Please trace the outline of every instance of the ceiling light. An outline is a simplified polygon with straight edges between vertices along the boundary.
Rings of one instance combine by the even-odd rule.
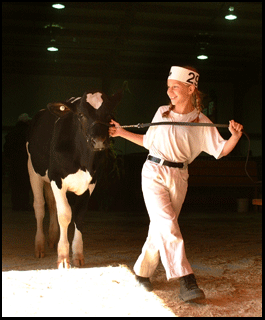
[[[208,59],[208,56],[205,49],[209,44],[210,43],[206,43],[200,42],[200,48],[197,52],[198,56],[197,54],[197,59],[201,60],[205,60]]]
[[[56,9],[63,9],[66,7],[62,4],[56,3],[58,4],[53,4],[52,7]]]
[[[53,52],[58,51],[58,48],[56,47],[48,47],[47,50]]]
[[[225,19],[229,20],[233,20],[237,19],[237,16],[231,13],[234,11],[234,7],[230,6],[228,10],[229,10],[229,14],[225,16]]]
[[[50,23],[46,25],[45,24],[44,28],[56,28],[63,29],[65,28],[61,26],[61,25],[53,23]]]
[[[59,50],[56,45],[56,41],[53,37],[50,41],[50,46],[47,47],[47,50],[53,52],[58,51]]]
[[[201,54],[197,56],[197,59],[201,60],[205,60],[208,59],[208,56],[203,54]]]

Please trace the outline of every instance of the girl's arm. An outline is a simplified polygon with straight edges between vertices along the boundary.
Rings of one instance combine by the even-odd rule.
[[[143,146],[143,134],[136,134],[128,131],[122,128],[119,128],[120,124],[116,122],[113,120],[111,120],[110,124],[114,124],[116,126],[114,127],[110,127],[109,130],[109,135],[112,137],[121,137],[126,139],[138,145]]]
[[[242,135],[243,126],[233,120],[232,119],[229,123],[229,128],[228,128],[232,135],[227,141],[224,146],[220,156],[227,156],[235,147],[240,139]]]

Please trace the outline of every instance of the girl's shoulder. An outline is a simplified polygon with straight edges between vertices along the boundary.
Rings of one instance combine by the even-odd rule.
[[[212,122],[206,115],[201,112],[200,111],[199,118],[199,122],[212,123]]]
[[[159,107],[158,110],[158,111],[162,113],[168,110],[170,106],[168,105],[163,105]]]

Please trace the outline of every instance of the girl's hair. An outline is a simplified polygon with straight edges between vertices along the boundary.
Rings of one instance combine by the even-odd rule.
[[[198,90],[199,89],[195,87],[195,89],[191,97],[191,102],[195,109],[197,109],[198,114],[201,112],[204,107],[202,103],[203,98],[204,94]],[[168,117],[170,112],[170,111],[174,109],[174,105],[170,102],[169,107],[169,109],[162,114],[162,117]],[[193,67],[188,66],[184,66],[182,67],[193,71],[194,71],[198,73],[198,71]]]

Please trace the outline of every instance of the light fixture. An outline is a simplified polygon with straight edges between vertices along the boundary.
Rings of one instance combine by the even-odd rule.
[[[225,19],[229,20],[233,20],[237,19],[237,16],[231,13],[234,11],[234,7],[230,6],[228,10],[229,10],[229,15],[228,13],[225,17]]]
[[[208,55],[206,54],[205,49],[209,44],[210,43],[204,42],[200,42],[199,45],[200,45],[200,49],[198,51],[197,59],[201,60],[205,60],[208,59]]]
[[[208,53],[208,48],[210,44],[211,39],[213,35],[212,33],[204,31],[199,31],[199,32],[195,34],[195,46],[194,44],[195,49],[195,53],[198,60],[207,60],[208,58],[207,51]]]
[[[205,60],[208,59],[208,56],[203,54],[201,54],[197,56],[197,59],[201,60]]]
[[[45,24],[44,28],[48,28],[52,30],[54,28],[63,29],[65,28],[60,25],[55,23],[50,23],[46,25]]]
[[[60,30],[64,28],[58,24],[53,23],[51,24],[52,23],[45,25],[44,28],[48,30],[49,33],[51,38],[50,42],[50,46],[46,49],[49,51],[57,51],[59,50],[57,46],[56,45],[56,40],[58,36],[58,31],[60,34]]]
[[[48,48],[47,46],[47,50],[51,52],[55,52],[59,50],[58,49],[55,45],[54,47],[56,41],[54,40],[56,39],[51,39],[51,44]]]
[[[57,47],[48,47],[47,50],[51,52],[55,52],[59,50],[58,49]]]
[[[58,3],[57,4],[53,4],[52,7],[56,9],[63,9],[66,7],[62,4]]]

